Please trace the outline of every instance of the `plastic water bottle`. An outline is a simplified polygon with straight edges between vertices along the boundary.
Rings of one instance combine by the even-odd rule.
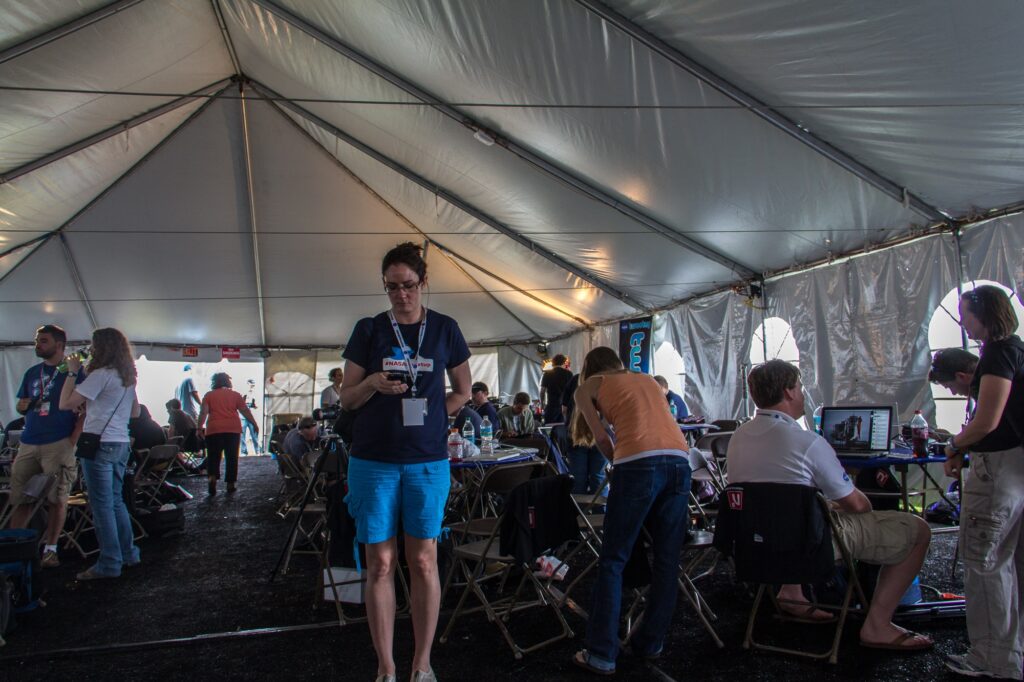
[[[813,416],[814,431],[820,435],[822,432],[822,408],[823,407],[819,406],[814,409]]]
[[[468,443],[473,443],[475,440],[475,431],[472,422],[468,419],[466,419],[462,431],[462,436],[464,441]]]
[[[480,429],[481,439],[481,451],[485,454],[490,454],[493,450],[493,426],[487,416],[484,416],[482,420]]]
[[[928,457],[928,447],[929,427],[927,422],[923,416],[921,410],[916,410],[914,416],[910,422],[911,432],[912,450],[915,457]]]
[[[678,418],[677,409],[676,405],[674,401],[670,401],[669,406],[669,411],[674,421]]]
[[[462,448],[463,440],[458,430],[453,428],[450,433],[448,438],[447,445],[448,455],[450,460],[459,461],[462,459]]]

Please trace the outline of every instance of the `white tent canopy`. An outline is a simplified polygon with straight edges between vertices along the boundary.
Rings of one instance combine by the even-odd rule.
[[[80,340],[95,326],[118,326],[136,343],[337,348],[358,319],[386,306],[376,268],[386,248],[406,239],[426,244],[430,269],[429,305],[458,319],[469,341],[486,344],[559,338],[581,350],[606,333],[600,324],[658,309],[679,319],[667,329],[703,389],[736,374],[736,358],[760,315],[712,313],[730,286],[915,235],[956,232],[972,222],[1015,212],[1024,198],[1024,49],[1014,33],[1024,12],[1020,2],[750,2],[680,3],[669,0],[488,0],[442,3],[431,0],[77,0],[27,0],[5,10],[0,28],[0,342],[25,343],[39,324],[54,321]],[[1018,223],[1010,219],[986,242],[1012,246],[1002,257],[964,250],[960,240],[924,257],[937,276],[921,286],[957,285],[961,261],[1000,260],[1005,284],[1018,288],[1022,261]],[[767,304],[794,317],[829,307],[781,283]],[[708,320],[718,320],[717,360],[693,339],[716,332]],[[881,265],[834,297],[847,301]],[[734,412],[739,400],[730,388],[720,407]],[[834,360],[829,353],[813,354],[810,362]],[[920,350],[910,341],[892,353]]]

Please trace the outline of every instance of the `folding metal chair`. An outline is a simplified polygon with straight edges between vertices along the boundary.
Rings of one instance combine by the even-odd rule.
[[[278,456],[279,470],[284,479],[277,495],[284,498],[276,513],[283,518],[287,516],[290,510],[300,503],[304,495],[309,482],[309,471],[299,464],[289,455],[283,453]]]
[[[851,612],[862,612],[868,604],[856,574],[856,564],[840,535],[828,502],[820,492],[806,486],[772,483],[733,484],[727,488],[720,504],[720,519],[714,545],[733,556],[738,579],[758,585],[747,626],[743,646],[837,663],[839,643],[847,617]],[[779,584],[801,584],[823,582],[834,575],[836,562],[840,562],[847,570],[847,588],[840,606],[810,602],[812,608],[839,611],[831,647],[822,652],[778,646],[757,641],[753,636],[760,606],[766,593],[774,608],[776,617],[784,621],[797,622],[802,620],[783,611],[775,591]],[[786,541],[777,538],[781,528],[803,530],[805,537],[814,537],[813,546],[819,550],[809,555],[806,547],[790,547]],[[832,544],[840,548],[840,557],[833,557]],[[861,608],[851,606],[855,593]],[[802,505],[799,518],[791,513]],[[787,509],[779,509],[782,499]]]
[[[152,505],[159,506],[160,502],[158,498],[160,491],[172,469],[173,464],[177,459],[179,450],[177,445],[157,445],[146,451],[139,451],[139,454],[146,452],[146,456],[137,467],[134,482],[135,492],[145,506]]]
[[[447,642],[454,625],[460,616],[484,610],[489,621],[496,625],[517,659],[530,652],[574,634],[561,612],[562,597],[551,590],[557,578],[539,576],[535,573],[534,560],[548,551],[562,563],[568,563],[585,544],[579,542],[578,519],[583,515],[571,497],[572,479],[568,474],[538,478],[525,482],[510,493],[499,523],[487,538],[455,547],[453,555],[466,580],[466,587],[440,639],[441,644]],[[521,646],[512,636],[509,625],[513,615],[521,610],[536,607],[550,609],[561,627],[561,632],[549,638],[527,646]],[[512,595],[490,599],[481,587],[487,565],[494,562],[517,565],[524,574]],[[527,548],[507,542],[518,533],[526,533],[531,546]],[[531,500],[545,500],[545,504],[536,504],[525,519],[519,508]],[[520,597],[526,585],[534,592],[536,599],[524,602]],[[475,597],[481,606],[465,608],[470,594]],[[512,544],[503,549],[502,544]]]
[[[22,492],[23,504],[31,505],[27,521],[31,521],[36,514],[46,501],[50,493],[56,484],[56,475],[36,474],[27,482]],[[0,530],[8,525],[16,507],[12,505],[9,494],[0,513]]]

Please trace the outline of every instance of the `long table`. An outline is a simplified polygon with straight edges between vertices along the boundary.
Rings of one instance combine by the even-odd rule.
[[[883,468],[891,466],[899,476],[901,489],[899,494],[904,511],[912,511],[909,501],[910,496],[924,496],[927,491],[935,490],[944,501],[956,506],[948,497],[944,488],[931,474],[927,468],[928,464],[945,462],[947,457],[932,455],[925,457],[915,457],[886,455],[877,457],[859,457],[839,456],[840,463],[846,468],[857,469]],[[919,466],[923,473],[926,483],[920,490],[910,491],[907,484],[907,476],[911,465]],[[910,451],[903,452],[905,448],[894,448],[894,452],[901,454],[909,455]],[[923,518],[926,506],[922,504],[922,508],[920,512]],[[876,496],[880,493],[871,493]],[[882,497],[887,494],[881,493]],[[928,486],[929,481],[932,485]]]

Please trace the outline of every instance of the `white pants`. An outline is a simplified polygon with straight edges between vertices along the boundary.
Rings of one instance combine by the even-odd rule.
[[[971,648],[967,658],[970,662],[998,676],[1021,680],[1024,661],[1023,649],[1024,590],[1024,448],[1018,447],[1010,450],[985,453],[971,453],[963,489],[960,534],[961,555],[964,563],[964,578],[967,606],[966,619]]]

